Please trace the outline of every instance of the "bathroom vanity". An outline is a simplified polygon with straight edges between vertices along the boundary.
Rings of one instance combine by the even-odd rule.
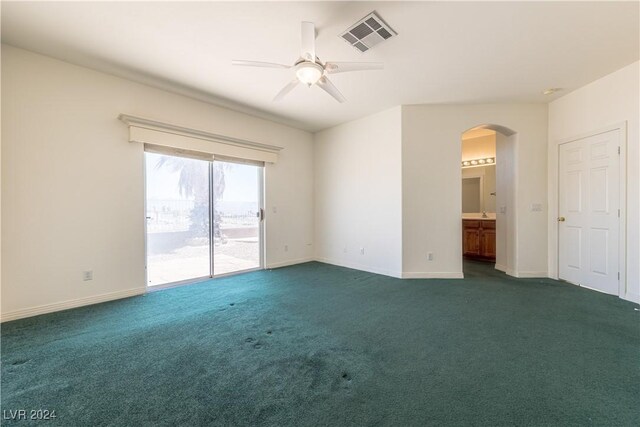
[[[477,218],[462,218],[462,225],[463,254],[465,257],[489,261],[495,261],[496,257],[496,223],[495,218],[485,218],[479,217]]]

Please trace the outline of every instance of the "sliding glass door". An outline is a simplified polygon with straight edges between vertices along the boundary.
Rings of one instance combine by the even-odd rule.
[[[209,186],[209,162],[180,157],[176,157],[153,153],[146,153],[146,209],[147,231],[147,283],[151,286],[210,276],[210,234],[209,213],[210,209]]]
[[[263,167],[238,163],[201,160],[147,152],[146,157],[147,282],[149,286],[173,284],[258,268],[262,267],[262,223],[261,219]]]
[[[214,228],[214,274],[226,274],[238,271],[257,268],[261,266],[261,217],[261,207],[262,167],[251,165],[215,161],[213,166],[214,176]]]

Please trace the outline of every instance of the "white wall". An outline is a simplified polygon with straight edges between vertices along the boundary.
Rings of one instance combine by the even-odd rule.
[[[401,162],[401,107],[392,109],[335,127],[315,134],[315,189],[316,225],[315,232],[316,258],[321,261],[393,276],[400,276],[402,271]],[[360,248],[364,248],[364,254],[360,254]]]
[[[102,73],[8,46],[2,44],[2,263],[2,318],[6,319],[139,293],[145,290],[143,151],[142,144],[128,143],[128,128],[117,119],[118,114],[126,113],[234,137],[282,146],[279,162],[266,168],[267,248],[267,266],[274,266],[308,260],[313,257],[313,136],[309,133]],[[81,270],[94,271],[94,281],[82,282]]]
[[[546,206],[547,190],[547,106],[543,104],[501,104],[497,105],[419,105],[402,107],[402,129],[403,269],[405,277],[460,277],[462,273],[461,222],[460,216],[461,208],[460,192],[461,184],[461,136],[464,131],[481,124],[492,124],[504,126],[515,131],[516,169],[518,198],[516,207],[517,229],[516,237],[518,258],[515,262],[516,268],[512,273],[520,277],[547,276]],[[531,212],[531,204],[542,204],[543,212]],[[435,253],[432,261],[427,260],[427,252]]]
[[[626,147],[627,167],[627,201],[626,220],[627,224],[626,243],[627,247],[626,268],[622,273],[626,278],[626,292],[621,297],[640,303],[640,150],[639,146],[640,120],[640,62],[636,62],[558,99],[549,104],[549,147],[548,154],[549,228],[548,244],[549,264],[549,275],[557,278],[557,227],[558,143],[568,139],[587,135],[610,126],[626,122],[627,130]]]

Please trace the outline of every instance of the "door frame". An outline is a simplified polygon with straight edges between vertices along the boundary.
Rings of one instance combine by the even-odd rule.
[[[618,287],[618,297],[626,299],[627,278],[626,277],[626,263],[627,223],[626,219],[627,213],[627,195],[626,191],[627,169],[627,143],[628,139],[627,128],[627,121],[607,126],[600,129],[575,136],[558,140],[556,144],[556,185],[554,189],[555,193],[555,209],[549,211],[555,214],[551,219],[555,224],[553,228],[556,238],[555,250],[556,250],[554,278],[559,280],[560,260],[560,234],[559,229],[560,225],[557,219],[560,215],[560,202],[559,198],[560,190],[560,150],[562,145],[598,135],[612,131],[619,130],[619,142],[618,140],[619,154],[618,158],[619,166],[619,172],[618,176],[619,186],[619,199],[618,204],[620,211],[618,227],[618,270],[619,274]]]

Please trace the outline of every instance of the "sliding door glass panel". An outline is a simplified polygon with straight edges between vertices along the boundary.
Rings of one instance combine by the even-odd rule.
[[[146,152],[145,156],[146,164],[146,207],[147,229],[147,284],[151,286],[211,276],[210,225],[209,167],[210,162]]]
[[[213,229],[214,251],[214,275],[224,274],[261,267],[260,244],[261,235],[259,215],[261,204],[262,167],[251,165],[214,161],[213,170],[214,225]]]

